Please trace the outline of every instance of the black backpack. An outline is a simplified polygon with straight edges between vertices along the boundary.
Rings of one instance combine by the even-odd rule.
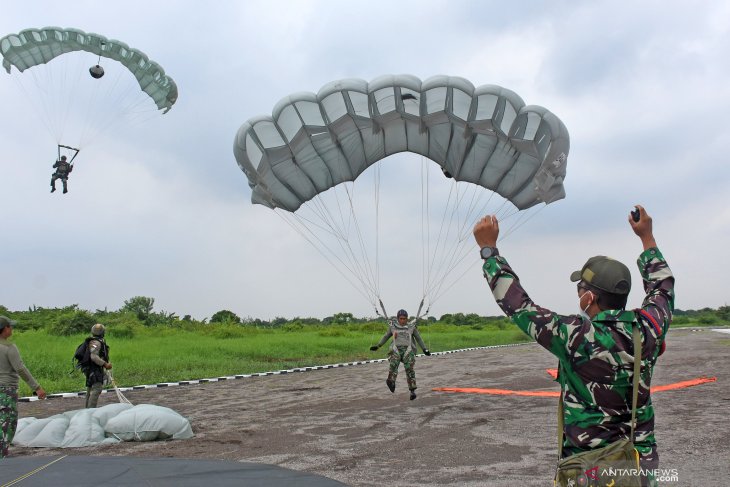
[[[91,364],[90,353],[88,346],[89,342],[96,337],[87,337],[77,348],[73,356],[72,361],[72,370],[79,369],[83,371]]]

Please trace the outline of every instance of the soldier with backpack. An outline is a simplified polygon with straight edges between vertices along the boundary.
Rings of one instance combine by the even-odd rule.
[[[112,365],[109,361],[109,347],[104,340],[105,328],[103,324],[97,323],[91,327],[91,337],[87,337],[84,342],[78,348],[74,357],[78,363],[77,367],[81,369],[86,377],[86,408],[96,408],[99,397],[106,379],[106,370],[112,369]]]

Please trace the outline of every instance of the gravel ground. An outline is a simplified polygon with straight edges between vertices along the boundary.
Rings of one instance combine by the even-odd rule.
[[[518,390],[558,390],[557,385],[545,370],[556,366],[556,359],[535,344],[517,346],[417,358],[418,398],[410,402],[403,371],[393,395],[386,389],[387,362],[300,373],[128,392],[124,394],[135,404],[149,403],[169,407],[190,419],[196,436],[193,440],[121,444],[72,450],[11,448],[12,456],[63,454],[195,458],[265,463],[326,476],[352,486],[551,486],[556,458],[556,398],[509,396],[434,392],[433,387],[479,387]],[[678,481],[663,482],[659,485],[708,487],[730,485],[730,391],[726,388],[730,372],[730,335],[708,330],[677,329],[670,331],[667,352],[659,361],[652,384],[661,385],[705,376],[718,377],[716,382],[654,394],[657,440],[660,448],[661,468],[677,470]],[[65,398],[19,404],[20,417],[42,417],[83,407],[84,398]],[[103,394],[100,406],[117,400],[115,394]]]

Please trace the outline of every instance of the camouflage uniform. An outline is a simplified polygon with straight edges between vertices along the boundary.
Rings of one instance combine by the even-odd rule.
[[[86,408],[96,408],[98,401],[100,395],[107,376],[103,366],[109,361],[109,348],[102,337],[95,336],[89,339],[88,348],[90,356],[90,362],[83,370],[86,376],[86,384],[87,388],[86,395]]]
[[[642,310],[650,315],[653,320],[646,319],[634,311],[616,310],[602,311],[590,320],[577,315],[560,315],[533,303],[522,287],[516,274],[502,256],[491,257],[484,262],[483,269],[498,305],[522,330],[559,359],[559,375],[564,403],[564,438],[562,457],[588,450],[597,449],[629,436],[632,403],[633,357],[632,329],[638,323],[642,332],[642,375],[639,384],[635,446],[640,455],[641,468],[651,470],[658,468],[658,455],[654,432],[654,412],[650,395],[652,373],[671,321],[674,307],[674,278],[659,248],[649,248],[641,254],[637,262],[642,276],[646,296],[643,301]]]
[[[8,450],[14,436],[17,425],[18,418],[17,407],[18,396],[16,388],[4,387],[0,387],[0,458],[8,456]]]
[[[70,163],[65,160],[57,160],[52,167],[56,169],[52,176],[51,182],[52,192],[55,191],[55,182],[57,179],[61,179],[63,186],[63,192],[67,194],[67,181],[69,173],[71,172],[73,168]]]
[[[408,387],[411,392],[417,390],[415,370],[415,360],[416,342],[425,351],[426,347],[421,337],[415,322],[408,323],[404,326],[400,325],[397,320],[392,319],[388,321],[389,329],[381,339],[376,346],[379,347],[385,344],[390,337],[393,337],[392,345],[388,355],[389,365],[389,370],[388,381],[394,384],[397,378],[399,365],[402,361],[406,374]]]
[[[6,457],[14,436],[17,425],[18,417],[17,407],[18,395],[17,391],[19,378],[22,377],[32,390],[38,390],[40,386],[30,373],[23,363],[16,346],[4,338],[0,338],[0,458]]]

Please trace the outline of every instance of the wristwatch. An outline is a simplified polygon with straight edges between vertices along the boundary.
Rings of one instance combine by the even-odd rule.
[[[497,249],[493,247],[486,246],[481,248],[480,253],[480,257],[485,260],[492,256],[497,255]]]

